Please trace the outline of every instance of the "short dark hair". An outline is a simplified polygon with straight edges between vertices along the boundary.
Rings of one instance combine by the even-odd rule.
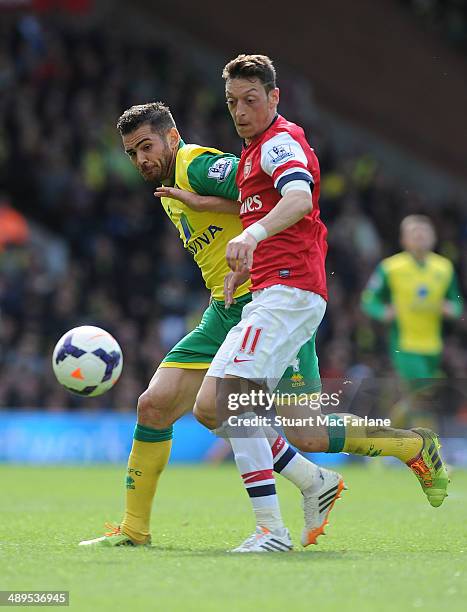
[[[239,78],[257,78],[263,85],[267,93],[276,88],[276,72],[271,59],[267,56],[259,54],[242,54],[227,63],[222,72],[222,76],[225,80]]]
[[[156,132],[160,135],[164,135],[173,127],[177,127],[168,106],[161,102],[152,102],[145,104],[132,106],[123,113],[118,120],[117,124],[117,128],[122,136],[132,132],[144,124],[150,124],[154,132]]]

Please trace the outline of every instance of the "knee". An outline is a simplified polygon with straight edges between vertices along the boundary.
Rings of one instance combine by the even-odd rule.
[[[170,427],[174,421],[173,417],[172,402],[169,394],[153,391],[148,389],[138,398],[137,411],[137,419],[139,424],[156,429],[164,429]]]
[[[216,429],[219,426],[216,407],[217,403],[218,380],[213,377],[206,376],[197,395],[194,408],[194,415],[199,422],[210,430]]]
[[[210,399],[202,394],[198,394],[195,404],[194,409],[194,413],[195,417],[200,423],[206,427],[211,430],[215,429],[217,426],[217,422],[215,410],[215,406]]]

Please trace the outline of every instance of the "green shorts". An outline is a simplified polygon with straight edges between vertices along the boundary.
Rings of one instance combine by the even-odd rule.
[[[439,367],[441,354],[420,354],[401,351],[394,351],[392,356],[393,364],[400,377],[404,379],[410,379],[423,378],[427,379],[439,377]]]
[[[197,327],[178,342],[169,352],[161,363],[159,367],[173,367],[187,369],[208,369],[214,357],[231,329],[240,321],[243,307],[252,300],[249,293],[236,299],[236,303],[226,310],[223,301],[213,300],[204,313],[201,322]],[[321,389],[321,385],[318,362],[315,345],[315,336],[313,336],[301,349],[293,366],[289,367],[284,374],[278,387],[281,393],[311,394],[318,393]]]
[[[414,390],[422,388],[430,384],[430,379],[441,377],[439,367],[441,358],[441,354],[421,354],[402,351],[395,351],[391,354],[394,367],[401,378]]]

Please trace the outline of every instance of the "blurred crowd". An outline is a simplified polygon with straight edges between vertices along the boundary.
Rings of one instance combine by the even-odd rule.
[[[399,0],[417,17],[422,26],[431,31],[438,32],[449,44],[458,49],[467,52],[467,3],[463,0]]]
[[[143,44],[117,38],[111,31],[84,29],[75,22],[25,16],[5,19],[0,26],[0,226],[0,345],[0,407],[42,407],[52,410],[81,407],[95,407],[134,410],[136,402],[163,356],[179,338],[195,326],[209,299],[199,273],[159,203],[125,157],[115,125],[120,113],[132,104],[161,99],[170,105],[183,139],[240,154],[240,145],[225,107],[220,76],[217,91],[193,66],[189,57],[175,45]],[[280,109],[288,118],[302,124],[319,157],[322,171],[321,213],[329,229],[328,273],[331,302],[317,341],[322,374],[327,378],[357,373],[361,376],[388,376],[391,371],[382,327],[367,320],[359,308],[360,292],[379,259],[398,251],[398,223],[408,213],[423,212],[433,217],[439,236],[438,250],[454,262],[465,294],[467,287],[467,221],[461,201],[426,202],[420,194],[405,190],[388,178],[376,160],[358,148],[341,158],[318,118],[309,119],[301,87],[289,85],[285,75],[278,74],[284,96]],[[87,399],[71,396],[54,381],[50,359],[55,342],[66,330],[81,324],[96,324],[114,333],[124,351],[124,373],[114,389],[100,398]],[[465,319],[447,328],[444,370],[454,376],[465,376],[467,325]]]

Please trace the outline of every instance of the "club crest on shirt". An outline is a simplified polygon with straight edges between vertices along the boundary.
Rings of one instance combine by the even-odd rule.
[[[427,287],[424,285],[420,285],[417,289],[417,296],[418,298],[423,299],[427,297],[429,292]]]
[[[209,167],[208,172],[208,178],[216,179],[218,183],[224,182],[232,170],[233,164],[232,159],[227,159],[223,158],[217,160]]]
[[[247,178],[249,175],[251,171],[252,167],[252,162],[251,158],[247,158],[245,162],[244,169],[244,178]]]
[[[292,157],[294,157],[294,154],[291,149],[291,145],[276,145],[270,149],[267,153],[271,159],[271,163],[275,164],[279,164]]]

